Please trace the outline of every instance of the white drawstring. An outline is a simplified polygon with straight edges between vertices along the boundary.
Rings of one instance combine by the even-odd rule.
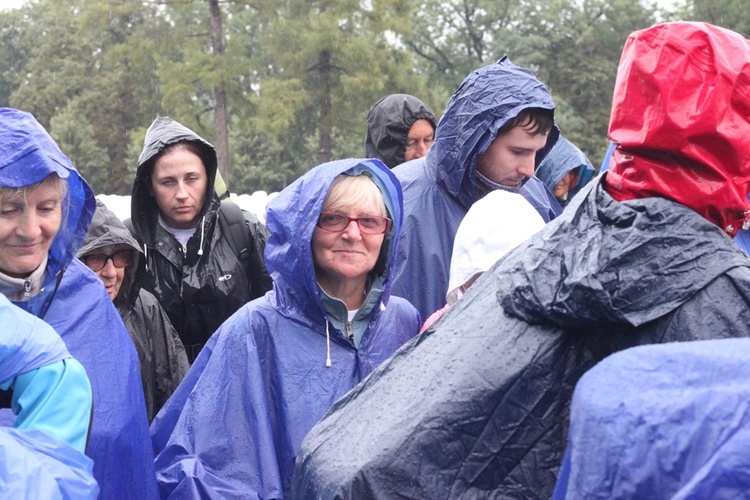
[[[330,354],[330,344],[329,327],[327,319],[326,322],[326,326],[327,348],[327,352],[326,367],[331,367],[332,365]]]
[[[204,255],[203,254],[203,248],[205,232],[205,215],[202,219],[201,228],[201,237],[199,249],[197,253],[200,256]]]
[[[149,268],[148,265],[148,253],[147,246],[144,242],[144,255],[146,264],[145,268],[147,272]]]

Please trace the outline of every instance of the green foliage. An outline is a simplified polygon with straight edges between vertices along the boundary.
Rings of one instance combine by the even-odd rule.
[[[564,134],[598,163],[604,149],[613,87],[622,44],[630,33],[662,19],[692,19],[708,21],[750,35],[750,16],[739,0],[687,0],[671,11],[628,0],[429,0],[225,0],[221,3],[225,50],[222,56],[212,54],[208,1],[40,0],[0,16],[0,103],[31,111],[50,131],[97,192],[129,194],[146,128],[157,115],[172,116],[210,141],[214,141],[214,89],[221,85],[226,90],[233,192],[278,191],[322,159],[362,155],[367,110],[380,98],[394,92],[414,93],[439,114],[466,74],[507,54],[515,63],[533,69],[549,87],[557,104],[556,118]]]

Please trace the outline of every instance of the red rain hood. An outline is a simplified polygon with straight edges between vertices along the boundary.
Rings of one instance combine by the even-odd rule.
[[[618,69],[608,137],[618,145],[610,162],[611,167],[606,178],[606,190],[618,201],[651,197],[667,198],[689,207],[733,236],[750,217],[750,204],[747,198],[750,187],[750,42],[737,33],[703,23],[676,22],[663,24],[631,34],[625,45]]]

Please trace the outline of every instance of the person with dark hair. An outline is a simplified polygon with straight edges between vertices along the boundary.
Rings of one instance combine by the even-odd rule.
[[[392,94],[381,99],[372,106],[367,115],[367,134],[365,142],[365,156],[380,159],[391,169],[405,162],[424,157],[433,141],[437,122],[434,112],[423,102],[414,96],[406,94]]]
[[[126,227],[101,201],[97,200],[96,210],[89,231],[78,252],[78,258],[100,278],[110,298],[117,308],[137,350],[148,417],[150,422],[177,387],[187,372],[189,365],[185,351],[177,333],[156,298],[141,286],[145,269],[144,258],[139,246]]]
[[[60,335],[71,355],[82,364],[91,383],[93,394],[93,416],[86,454],[94,461],[94,476],[100,487],[102,498],[154,498],[157,494],[152,450],[136,352],[121,319],[100,280],[74,256],[87,233],[95,208],[95,198],[90,188],[45,130],[29,113],[3,107],[0,111],[0,210],[0,292],[18,306],[49,324]],[[3,411],[2,419],[6,424],[8,415]]]
[[[270,233],[265,257],[274,281],[274,289],[240,309],[211,338],[178,389],[151,425],[160,488],[163,497],[281,498],[287,493],[297,450],[306,433],[340,398],[419,331],[420,315],[407,301],[390,295],[390,283],[401,226],[402,196],[396,178],[380,160],[347,159],[321,164],[295,181],[269,203],[267,220]]]
[[[571,198],[581,190],[591,179],[594,173],[594,168],[590,161],[580,149],[565,138],[560,136],[557,142],[549,153],[541,163],[536,171],[536,175],[552,193],[563,207],[567,205]]]
[[[410,498],[551,498],[564,455],[568,417],[574,386],[586,371],[611,353],[644,344],[750,336],[750,260],[728,237],[750,222],[750,134],[750,42],[739,34],[703,23],[664,23],[629,35],[617,73],[608,137],[616,144],[608,171],[584,188],[554,221],[498,261],[436,325],[400,351],[341,401],[308,435],[298,454],[293,490],[299,498],[350,498],[386,496],[391,492],[406,492]],[[572,471],[578,467],[571,454]]]
[[[179,335],[191,363],[215,330],[242,305],[262,295],[272,287],[263,260],[263,251],[267,234],[264,226],[257,218],[228,201],[220,202],[213,187],[217,173],[217,156],[214,147],[191,130],[166,116],[153,121],[147,132],[132,190],[130,226],[145,255],[146,269],[144,288],[156,296]]]
[[[451,253],[459,224],[473,203],[491,191],[499,189],[519,193],[530,202],[547,223],[563,211],[557,201],[534,174],[535,169],[555,143],[559,134],[553,118],[554,104],[545,86],[529,70],[516,66],[505,57],[499,61],[474,71],[465,79],[448,104],[436,130],[435,140],[426,157],[393,169],[404,190],[404,231],[398,257],[398,272],[393,285],[394,294],[406,298],[419,310],[422,317],[426,318],[443,306],[448,286]],[[497,214],[510,217],[514,214]]]

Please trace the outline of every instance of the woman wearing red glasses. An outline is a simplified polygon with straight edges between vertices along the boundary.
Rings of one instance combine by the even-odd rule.
[[[402,194],[398,181],[381,161],[348,159],[320,165],[286,188],[268,204],[267,227],[270,233],[265,252],[266,265],[274,281],[273,291],[243,307],[221,326],[202,351],[183,382],[154,421],[151,429],[162,496],[244,497],[279,498],[288,492],[295,456],[305,435],[333,404],[418,332],[420,319],[416,309],[403,299],[389,295],[402,218]]]
[[[96,208],[89,231],[78,252],[78,258],[96,274],[104,285],[108,295],[116,307],[137,350],[148,418],[150,422],[174,391],[184,377],[189,367],[185,349],[167,315],[154,295],[141,287],[145,270],[145,260],[137,243],[123,223],[98,199]]]

